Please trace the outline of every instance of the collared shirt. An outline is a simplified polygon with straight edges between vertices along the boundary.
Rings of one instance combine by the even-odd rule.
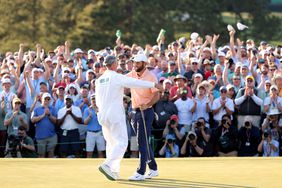
[[[45,78],[43,77],[39,77],[41,78],[35,79],[30,78],[30,81],[32,86],[34,90],[34,92],[32,96],[31,96],[27,83],[25,83],[26,97],[26,108],[30,108],[31,107],[33,102],[36,95],[36,94],[40,93],[40,83],[42,82],[46,82]]]
[[[90,120],[87,125],[87,130],[90,131],[101,131],[102,129],[101,125],[99,124],[95,110],[92,108],[88,107],[84,110],[83,115],[83,121],[88,118],[90,112],[92,115],[92,118]],[[90,108],[90,111],[89,110]]]
[[[148,104],[152,99],[154,95],[152,94],[159,91],[155,88],[150,88],[146,89],[142,88],[131,88],[132,100],[132,106],[133,108],[137,108],[141,106],[143,104]],[[146,69],[140,77],[138,76],[136,71],[131,71],[131,72],[127,74],[127,76],[135,78],[142,80],[145,80],[157,83],[157,79],[154,74],[149,71]]]
[[[74,102],[74,105],[78,107],[82,104],[84,99],[82,98],[78,99],[78,100]],[[81,110],[83,113],[85,109],[89,107],[87,104],[83,104],[82,108],[81,106]],[[90,99],[87,100],[90,102]]]
[[[65,119],[62,125],[61,124],[61,129],[65,130],[69,130],[78,129],[79,124],[76,122],[70,114],[68,114]],[[73,105],[71,106],[72,112],[76,117],[81,118],[82,118],[82,114],[80,108]],[[62,119],[65,114],[66,114],[67,110],[66,106],[62,108],[58,111],[58,119]]]
[[[55,103],[55,108],[57,112],[62,108],[65,106],[64,101],[64,99],[62,99],[58,98]]]
[[[18,135],[18,130],[19,126],[23,125],[22,124],[20,120],[19,121],[19,116],[22,116],[26,123],[28,123],[28,119],[26,114],[21,111],[18,111],[20,112],[16,115],[8,126],[8,130],[7,131],[8,135]],[[11,118],[13,114],[13,111],[11,111],[7,113],[5,117],[5,122],[6,120]]]
[[[56,134],[55,128],[55,124],[48,118],[50,117],[45,116],[45,117],[35,124],[36,128],[35,134],[35,138],[38,140],[52,137],[53,136]],[[31,118],[40,116],[43,114],[44,114],[45,109],[46,108],[41,105],[39,107],[35,108],[31,115]],[[57,112],[55,108],[51,106],[48,107],[52,116],[57,117]]]

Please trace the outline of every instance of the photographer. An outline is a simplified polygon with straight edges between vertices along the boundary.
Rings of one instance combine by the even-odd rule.
[[[16,135],[10,135],[8,138],[7,146],[6,157],[21,158],[35,158],[37,157],[37,153],[35,152],[35,148],[33,140],[26,134],[26,127],[22,126],[21,125],[18,129],[18,134]]]
[[[178,157],[179,155],[179,147],[175,142],[175,138],[171,135],[167,135],[165,141],[164,145],[163,146],[159,152],[160,157],[161,156],[165,156],[167,158]]]
[[[231,119],[230,115],[226,114],[222,116],[221,124],[220,125],[215,131],[215,138],[216,150],[219,156],[237,156],[237,151],[238,147],[237,142],[237,137],[238,131],[236,126],[231,124]]]
[[[206,122],[204,118],[205,117],[201,117],[199,118],[198,118],[197,122],[193,124],[193,129],[196,134],[197,138],[197,142],[201,144],[204,148],[205,154],[207,156],[212,156],[213,154],[212,146],[211,137],[212,132],[210,128],[207,127],[209,126]]]
[[[203,143],[198,141],[196,133],[190,130],[186,138],[182,147],[181,148],[181,155],[185,156],[194,157],[199,157],[204,156],[204,147]]]
[[[166,136],[170,135],[174,137],[175,138],[177,143],[179,144],[180,140],[181,141],[185,134],[185,128],[183,127],[179,127],[178,122],[178,116],[176,115],[172,115],[170,118],[170,120],[168,120],[165,128],[163,132],[163,138],[166,138]]]
[[[20,126],[18,132],[18,136],[20,139],[19,149],[21,154],[22,158],[37,158],[38,156],[36,152],[35,153],[35,148],[33,140],[29,136],[28,137],[26,133],[27,129],[23,126]]]
[[[273,109],[269,111],[267,116],[264,120],[262,124],[262,132],[269,131],[272,136],[273,139],[277,141],[281,140],[280,139],[281,132],[279,124],[279,116],[280,112],[276,109]]]
[[[238,156],[258,156],[258,154],[257,149],[260,142],[260,132],[258,127],[252,125],[251,120],[250,120],[246,118],[246,120],[244,126],[241,127],[238,134],[239,147]]]
[[[265,131],[262,136],[262,139],[258,147],[258,152],[263,153],[261,154],[265,157],[275,157],[279,156],[279,142],[275,140],[272,139],[272,136],[270,131]]]

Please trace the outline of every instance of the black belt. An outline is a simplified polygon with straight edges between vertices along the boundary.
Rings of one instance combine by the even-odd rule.
[[[92,132],[96,133],[101,131],[102,130],[91,131],[93,130],[88,130],[88,132]]]
[[[142,110],[139,108],[133,108],[132,111],[139,112]],[[151,109],[153,107],[150,107],[148,108],[142,111],[148,110],[147,109]]]

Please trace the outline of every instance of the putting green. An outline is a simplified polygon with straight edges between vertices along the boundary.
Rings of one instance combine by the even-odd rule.
[[[138,164],[138,159],[123,159],[121,166],[121,179],[118,181],[108,181],[98,170],[98,166],[104,160],[96,159],[0,159],[0,168],[1,188],[16,188],[20,187],[27,188],[41,188],[45,187],[52,188],[74,188],[78,187],[85,188],[90,188],[102,187],[106,188],[117,187],[148,187],[155,188],[164,187],[168,188],[183,187],[188,187],[203,188],[210,187],[214,188],[221,187],[231,188],[252,187],[281,187],[280,179],[282,174],[282,158],[180,158],[176,159],[157,159],[160,176],[154,179],[140,182],[135,182],[129,181],[126,179],[134,173]]]

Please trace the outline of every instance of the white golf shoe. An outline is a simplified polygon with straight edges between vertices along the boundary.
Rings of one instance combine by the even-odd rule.
[[[106,177],[107,178],[112,181],[114,181],[118,178],[117,177],[111,170],[110,167],[104,164],[103,164],[99,167],[99,171],[105,175]]]
[[[145,176],[140,174],[136,172],[133,176],[129,177],[129,180],[132,181],[141,181],[145,180]]]
[[[145,179],[150,179],[154,177],[157,177],[159,175],[158,170],[151,170],[151,168],[147,175],[145,175]]]

